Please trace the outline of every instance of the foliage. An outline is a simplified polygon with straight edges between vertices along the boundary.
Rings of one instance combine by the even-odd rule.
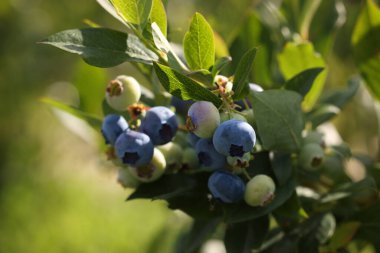
[[[318,126],[330,120],[339,113],[358,90],[359,80],[352,77],[345,88],[328,96],[321,97],[329,71],[329,63],[309,39],[310,28],[323,1],[286,1],[274,7],[262,3],[258,11],[250,14],[229,49],[233,57],[216,57],[216,43],[220,40],[207,21],[199,12],[194,15],[183,41],[183,54],[176,51],[168,40],[166,16],[163,3],[158,0],[113,0],[98,2],[110,13],[125,25],[125,31],[121,32],[104,28],[92,28],[68,30],[54,34],[41,42],[81,56],[87,63],[99,67],[110,67],[126,62],[131,62],[148,78],[155,90],[155,104],[159,104],[161,94],[159,84],[171,95],[183,100],[208,101],[223,109],[225,99],[219,96],[213,80],[217,74],[230,74],[233,84],[233,101],[244,99],[247,104],[251,103],[254,114],[254,122],[250,122],[255,129],[258,137],[258,144],[252,152],[253,158],[245,172],[248,178],[258,174],[266,174],[274,179],[277,187],[273,201],[266,206],[252,207],[242,202],[233,204],[222,203],[208,198],[207,180],[210,174],[209,170],[196,170],[185,173],[169,172],[157,181],[149,184],[141,184],[128,199],[144,198],[166,200],[169,208],[182,210],[194,219],[193,228],[181,239],[185,246],[178,246],[178,252],[194,252],[217,229],[219,224],[224,223],[225,245],[229,252],[278,252],[279,248],[286,252],[295,252],[310,249],[314,252],[337,252],[358,239],[371,243],[380,250],[372,231],[378,231],[378,222],[367,232],[365,224],[377,221],[376,214],[379,204],[377,182],[369,173],[358,182],[344,177],[346,162],[352,156],[349,148],[343,143],[328,145],[321,140],[313,141],[325,149],[324,161],[312,170],[298,159],[299,152],[308,141],[308,134],[315,132]],[[374,1],[367,0],[358,18],[352,38],[355,60],[362,78],[375,97],[379,100],[379,40],[380,10]],[[83,108],[74,108],[46,98],[46,103],[86,121],[95,128],[99,128],[99,118]],[[266,88],[264,92],[251,91],[248,84],[260,80]],[[338,170],[334,175],[328,162],[331,158],[336,162],[333,169]],[[281,38],[275,41],[268,35],[269,31]],[[269,226],[269,220],[276,221],[276,226]],[[367,167],[376,166],[371,160]],[[254,29],[261,31],[256,35]]]

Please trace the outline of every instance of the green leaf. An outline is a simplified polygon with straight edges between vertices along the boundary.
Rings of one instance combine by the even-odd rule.
[[[135,192],[131,194],[128,198],[128,200],[131,200],[139,198],[162,199],[167,200],[179,196],[181,196],[188,192],[195,187],[196,183],[194,179],[190,177],[184,175],[178,174],[172,175],[166,175],[158,180],[154,182],[147,184],[143,184],[138,187]]]
[[[353,97],[356,93],[358,89],[361,81],[357,78],[353,78],[348,81],[348,87],[344,89],[340,89],[329,94],[321,98],[319,104],[313,108],[314,109],[306,114],[306,120],[311,122],[314,128],[321,124],[330,120],[334,117],[339,114],[341,110]]]
[[[248,84],[248,78],[252,69],[254,59],[255,59],[257,49],[256,48],[252,48],[244,54],[239,63],[236,70],[234,75],[233,88],[234,93],[233,98],[238,99],[243,97],[247,95],[248,94],[243,94],[244,89]]]
[[[167,55],[168,61],[168,63],[170,67],[180,71],[183,70],[188,70],[187,68],[174,51],[168,40],[162,32],[159,26],[154,22],[151,24],[153,39],[154,43],[157,49],[158,49],[162,52]]]
[[[275,197],[272,202],[268,205],[264,207],[251,207],[244,203],[237,204],[231,205],[225,204],[224,209],[225,207],[225,219],[227,223],[234,223],[246,221],[254,219],[268,214],[283,204],[286,200],[290,198],[296,186],[296,182],[292,179],[283,185],[277,188],[275,193]]]
[[[321,56],[314,51],[314,46],[310,43],[304,43],[298,44],[290,42],[286,44],[282,52],[278,56],[279,68],[287,81],[303,71],[307,69],[321,67],[325,67],[325,63]],[[304,99],[303,106],[306,110],[310,110],[314,105],[320,96],[323,89],[327,74],[327,70],[325,68],[315,80],[310,90]]]
[[[253,47],[259,47],[255,60],[255,68],[250,72],[249,80],[259,84],[267,85],[272,84],[272,72],[271,74],[273,60],[272,51],[274,51],[275,43],[273,43],[273,32],[261,22],[258,14],[252,11],[249,11],[236,37],[231,44],[229,52],[230,51],[233,61],[231,71],[233,73],[244,54]],[[264,14],[266,18],[274,16]]]
[[[328,104],[336,106],[341,109],[353,98],[357,91],[359,87],[360,83],[360,79],[358,78],[351,78],[348,82],[348,84],[346,88],[335,91],[322,98],[320,101],[321,104]]]
[[[62,103],[53,99],[52,99],[45,97],[40,100],[40,101],[53,107],[68,113],[76,117],[86,121],[88,123],[93,127],[97,129],[101,129],[102,122],[101,118],[82,111],[76,108]]]
[[[125,24],[126,24],[124,20],[119,16],[114,7],[110,2],[109,0],[96,0],[100,6],[104,9],[111,15],[122,23]]]
[[[353,222],[345,222],[340,224],[337,228],[333,236],[328,244],[322,250],[322,252],[336,252],[338,249],[346,247],[353,238],[358,230],[360,228],[361,224],[360,222],[355,222],[351,221]]]
[[[150,15],[153,3],[153,0],[110,0],[120,17],[126,22],[134,25],[138,25],[142,28],[144,28],[147,22]]]
[[[300,105],[302,98],[300,95],[292,91],[282,90],[269,90],[258,93],[252,93],[251,100],[257,124],[258,134],[261,138],[264,148],[268,150],[291,152],[297,151],[300,147],[301,139],[301,134],[304,125],[302,113]]]
[[[214,35],[211,27],[200,13],[196,13],[193,17],[190,26],[189,31],[185,35],[183,43],[184,51],[187,62],[190,68],[194,70],[205,69],[209,69],[214,63],[215,56],[215,52]]]
[[[151,13],[149,18],[151,23],[156,23],[165,37],[166,37],[167,33],[167,18],[165,8],[161,0],[153,0],[153,4]]]
[[[214,77],[226,66],[231,63],[232,59],[231,57],[223,57],[218,59],[217,59],[213,67],[212,68],[211,72],[213,77]]]
[[[169,67],[156,63],[154,63],[154,68],[157,76],[161,83],[168,92],[177,97],[183,100],[194,100],[201,101],[203,100],[212,102],[218,108],[221,104],[221,100],[215,95],[210,91],[202,86],[198,83],[174,70]]]
[[[380,65],[380,9],[373,0],[367,0],[360,13],[356,23],[352,37],[352,41],[355,59],[361,74],[365,81],[369,89],[377,100],[380,100],[380,71],[379,73]]]
[[[269,216],[264,216],[259,218],[258,218],[251,221],[233,224],[228,224],[224,240],[226,248],[228,253],[250,253],[254,249],[259,248],[266,237],[269,230]]]
[[[198,252],[203,242],[207,240],[214,232],[222,219],[218,218],[213,218],[208,220],[203,220],[195,219],[191,228],[189,232],[181,237],[177,242],[175,252],[178,253],[189,253]]]
[[[300,94],[304,97],[306,96],[312,87],[314,81],[318,75],[323,69],[324,68],[312,68],[301,72],[286,82],[284,86],[287,90],[292,90],[299,93]]]
[[[102,102],[104,98],[106,85],[107,85],[108,79],[106,71],[104,69],[98,68],[93,67],[87,64],[80,60],[76,68],[73,83],[78,90],[80,102],[79,109],[85,112],[90,113],[96,115],[102,115]]]
[[[323,105],[318,105],[311,111],[306,114],[306,121],[308,121],[312,123],[312,127],[315,128],[320,125],[330,120],[341,112],[340,108],[336,106],[328,104],[321,104]]]
[[[51,45],[71,53],[79,54],[88,64],[100,67],[112,67],[120,64],[126,61],[132,61],[150,64],[154,61],[158,60],[158,57],[143,44],[136,36],[104,28],[89,28],[85,29],[76,29],[63,31],[55,34],[42,41],[41,43]]]
[[[293,174],[293,168],[291,155],[287,153],[275,152],[273,152],[273,154],[270,160],[273,172],[274,172],[276,178],[279,185],[283,185],[284,184],[290,179]]]

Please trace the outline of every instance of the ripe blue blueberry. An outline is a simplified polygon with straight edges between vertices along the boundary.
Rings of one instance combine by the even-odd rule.
[[[131,130],[127,130],[122,133],[117,139],[115,143],[115,149],[117,157],[125,164],[136,166],[143,166],[148,164],[151,160],[153,156],[154,146],[150,139],[148,135],[138,132]]]
[[[182,116],[186,116],[188,111],[190,107],[194,102],[193,100],[183,100],[174,96],[171,99],[171,105],[175,107],[175,109],[176,113],[182,115]]]
[[[217,169],[222,169],[226,164],[226,157],[216,151],[213,145],[212,140],[213,139],[200,139],[197,143],[195,148],[198,158],[200,165],[214,170]]]
[[[157,106],[148,110],[145,117],[141,123],[140,130],[146,134],[150,137],[154,145],[160,145],[165,144],[171,141],[175,135],[177,131],[178,127],[178,123],[175,114],[169,108],[161,106]]]
[[[210,102],[204,101],[198,101],[191,106],[188,112],[188,115],[186,125],[189,131],[193,132],[196,135],[201,138],[211,138],[215,130],[220,123],[220,117],[218,109]]]
[[[104,119],[102,125],[101,131],[104,137],[106,144],[109,144],[114,145],[115,142],[118,136],[124,131],[128,129],[128,124],[124,117],[123,117],[119,115],[112,114],[108,114]]]
[[[244,154],[251,151],[254,146],[256,141],[256,137],[254,129],[249,124],[245,122],[232,119],[224,122],[217,128],[214,134],[213,139],[213,143],[216,150],[220,153],[226,156],[239,157],[243,157]]]
[[[196,135],[193,133],[189,133],[187,139],[188,137],[188,140],[189,144],[193,147],[195,147],[197,143],[201,138],[200,138]]]
[[[208,181],[208,187],[210,191],[214,198],[218,199],[225,203],[234,203],[238,202],[243,199],[245,190],[245,184],[241,178],[231,173],[224,171],[215,171],[210,177]]]

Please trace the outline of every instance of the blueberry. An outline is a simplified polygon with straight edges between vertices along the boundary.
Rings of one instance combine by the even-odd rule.
[[[274,196],[275,188],[276,188],[273,179],[265,175],[258,175],[254,177],[247,183],[244,195],[244,199],[247,204],[251,206],[264,206],[268,204],[273,200]]]
[[[138,132],[131,130],[127,130],[122,133],[117,139],[115,143],[115,149],[117,157],[122,160],[123,164],[126,164],[136,166],[141,166],[146,165],[152,160],[153,154],[154,146],[150,139],[148,135]]]
[[[166,159],[167,166],[172,170],[176,170],[180,168],[183,152],[183,150],[179,144],[173,142],[169,142],[169,143],[157,147],[162,153]]]
[[[201,138],[200,138],[196,135],[194,133],[190,133],[189,135],[188,133],[188,138],[187,136],[189,144],[193,147],[195,147],[197,143]]]
[[[225,203],[234,203],[238,202],[243,199],[245,190],[245,184],[241,178],[228,172],[224,171],[215,171],[210,177],[208,181],[208,187],[210,191],[214,198],[218,199]]]
[[[215,130],[220,123],[220,117],[218,109],[210,102],[204,101],[198,101],[191,106],[188,112],[188,115],[186,125],[189,131],[193,132],[196,135],[201,138],[211,138]]]
[[[183,170],[192,169],[197,169],[199,165],[199,163],[196,151],[192,148],[187,148],[183,151],[182,162],[182,168]]]
[[[121,111],[125,111],[128,107],[128,106],[138,102],[141,96],[141,90],[140,85],[137,80],[130,76],[120,75],[122,76],[118,76],[107,85],[105,98],[110,107],[116,110]]]
[[[124,188],[137,188],[139,184],[139,182],[131,173],[128,168],[120,168],[118,171],[117,178],[117,182]]]
[[[161,106],[157,106],[148,110],[145,117],[141,123],[140,130],[146,134],[150,137],[154,145],[160,145],[165,144],[171,141],[177,132],[178,126],[177,120],[175,114],[169,108]]]
[[[231,113],[227,112],[222,112],[220,115],[221,122],[228,121],[226,120],[234,119],[247,122],[247,119],[242,115],[238,113],[232,112]]]
[[[226,164],[226,157],[216,151],[213,145],[212,140],[213,139],[200,139],[197,143],[195,148],[200,165],[212,169],[222,169]]]
[[[324,151],[320,145],[316,143],[308,143],[301,148],[299,155],[299,163],[304,169],[309,170],[315,170],[319,168],[319,167],[322,163],[324,159]]]
[[[104,137],[106,144],[109,144],[114,145],[115,142],[118,136],[129,127],[127,122],[124,117],[118,115],[112,114],[110,114],[105,117],[103,121],[101,131]]]
[[[164,174],[166,167],[166,160],[164,156],[160,150],[154,147],[154,151],[152,159],[147,165],[140,166],[134,167],[129,167],[129,171],[131,175],[141,182],[148,183],[148,182],[152,182],[158,179]]]
[[[175,109],[176,113],[181,115],[186,116],[188,111],[190,107],[194,102],[193,100],[183,100],[174,96],[171,98],[171,102],[170,104],[175,107]]]
[[[256,141],[256,137],[254,129],[249,124],[245,122],[232,119],[224,122],[217,128],[214,134],[213,139],[213,143],[216,150],[220,153],[226,156],[232,156],[243,157],[244,154],[251,151],[254,146]]]

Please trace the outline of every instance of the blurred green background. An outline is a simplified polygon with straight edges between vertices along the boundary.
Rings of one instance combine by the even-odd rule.
[[[170,252],[178,236],[188,225],[189,219],[183,214],[167,210],[165,202],[136,201],[124,202],[129,192],[116,183],[116,172],[101,153],[89,130],[78,127],[72,120],[66,119],[65,127],[48,106],[39,102],[40,98],[48,95],[66,103],[77,104],[79,98],[74,86],[100,91],[114,75],[123,73],[138,76],[130,65],[126,64],[110,70],[103,70],[85,65],[78,57],[36,43],[50,34],[67,29],[86,26],[83,20],[87,18],[101,25],[118,29],[124,29],[93,0],[67,0],[63,1],[41,0],[1,0],[0,5],[0,116],[0,252],[12,253],[27,252]],[[170,24],[170,36],[175,42],[180,42],[194,12],[201,11],[216,30],[230,45],[239,32],[238,27],[250,12],[261,1],[233,0],[211,1],[192,1],[168,0],[168,13]],[[378,133],[373,99],[362,84],[354,99],[334,121],[344,140],[350,144],[354,152],[366,154],[378,160]],[[332,51],[324,54],[331,68],[326,90],[345,86],[348,78],[357,72],[352,59],[350,39],[354,23],[362,1],[342,1],[347,9],[346,22],[335,32]],[[323,52],[325,45],[321,41],[317,46],[317,51]],[[318,21],[324,17],[317,17],[315,27],[319,27]]]

